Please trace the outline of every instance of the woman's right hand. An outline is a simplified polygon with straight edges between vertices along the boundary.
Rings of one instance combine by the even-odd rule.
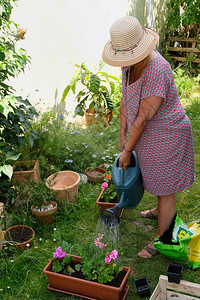
[[[122,152],[125,147],[125,143],[126,144],[128,140],[125,136],[124,138],[120,138],[119,145],[118,146],[118,150]]]

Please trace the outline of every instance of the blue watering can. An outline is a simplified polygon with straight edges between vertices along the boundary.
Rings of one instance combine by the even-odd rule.
[[[115,161],[112,170],[112,178],[118,197],[120,200],[118,204],[112,208],[104,210],[100,214],[100,219],[108,225],[119,223],[119,218],[120,212],[122,208],[133,209],[138,205],[141,200],[143,196],[144,190],[141,172],[138,164],[137,157],[135,151],[132,151],[132,154],[130,164],[125,171],[123,167],[120,171],[119,168],[119,155]]]

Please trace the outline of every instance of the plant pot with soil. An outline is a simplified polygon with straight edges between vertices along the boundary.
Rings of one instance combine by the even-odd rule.
[[[127,282],[128,277],[131,271],[130,267],[120,266],[117,262],[117,251],[115,250],[110,251],[107,244],[102,243],[103,234],[100,237],[96,239],[95,244],[93,242],[93,247],[96,247],[95,252],[91,252],[91,249],[86,250],[81,257],[69,254],[66,254],[65,249],[60,247],[54,253],[54,259],[49,262],[43,271],[47,275],[49,283],[48,289],[59,292],[81,297],[88,299],[119,300],[125,299],[129,289]]]
[[[30,247],[32,241],[35,235],[35,234],[34,230],[30,227],[25,225],[14,225],[16,226],[9,227],[5,232],[4,238],[6,245],[15,247],[21,250],[25,249],[29,247]]]
[[[24,192],[24,194],[27,198],[31,206],[31,211],[33,215],[37,220],[39,224],[44,225],[49,225],[53,223],[55,219],[57,210],[57,204],[55,201],[56,197],[53,191],[47,188],[47,187],[44,181],[40,181],[39,183],[33,182],[29,182],[27,186],[27,188]]]
[[[96,202],[100,209],[100,211],[102,211],[106,209],[109,209],[115,206],[119,203],[119,200],[116,192],[115,187],[110,177],[110,179],[108,182],[104,182],[101,186],[101,192]],[[122,209],[119,215],[119,217],[121,217],[123,213],[124,209]]]
[[[97,183],[98,182],[103,182],[106,174],[108,172],[103,168],[98,166],[97,167],[95,163],[91,165],[92,166],[85,169],[85,173],[87,176],[89,181]]]
[[[12,181],[14,185],[20,185],[25,184],[30,181],[39,182],[40,178],[39,163],[39,161],[33,160],[31,161],[20,161],[16,162],[13,166],[13,172]]]

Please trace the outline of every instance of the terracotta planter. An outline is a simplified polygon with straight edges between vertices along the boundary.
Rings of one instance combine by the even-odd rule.
[[[20,161],[13,165],[13,172],[12,181],[14,185],[18,185],[25,184],[27,180],[28,181],[32,181],[39,182],[40,178],[39,165],[39,161],[31,160],[33,161]],[[16,171],[16,170],[19,165],[22,170]]]
[[[49,210],[45,211],[38,211],[34,210],[34,205],[31,206],[31,209],[32,213],[39,223],[39,224],[44,225],[49,225],[54,223],[57,210],[57,203],[53,201],[51,201],[47,203],[44,204],[52,204],[53,206],[53,208]]]
[[[100,211],[104,211],[103,210],[111,208],[117,205],[118,203],[117,201],[116,203],[102,202],[101,200],[103,196],[103,194],[105,190],[106,189],[102,189],[102,190],[96,202],[97,206],[98,205],[100,209]],[[121,219],[124,210],[123,208],[120,213],[120,216],[119,216]]]
[[[0,228],[0,250],[2,250],[3,246],[4,234],[2,230]]]
[[[6,242],[7,245],[15,247],[19,249],[24,249],[29,247],[35,235],[35,234],[34,230],[30,227],[25,225],[16,225],[6,229],[4,238]],[[20,242],[19,240],[20,238]]]
[[[90,126],[94,124],[104,123],[104,126],[108,126],[112,120],[113,112],[108,110],[108,112],[103,112],[103,114],[98,116],[98,118],[94,112],[94,109],[87,109],[85,112],[85,120],[87,125]]]
[[[129,267],[123,267],[122,271],[126,272],[124,279],[121,283],[120,287],[115,287],[86,280],[73,277],[66,275],[51,272],[52,262],[51,260],[44,269],[43,272],[47,275],[49,282],[48,289],[76,296],[83,297],[87,299],[100,300],[124,300],[128,292],[129,286],[127,286],[127,280],[131,270]],[[71,256],[75,258],[75,262],[80,262],[82,257],[72,255]]]
[[[106,170],[100,167],[97,167],[94,169],[90,167],[88,167],[85,171],[85,173],[90,181],[93,182],[103,182],[104,180],[105,174],[107,173]]]
[[[75,198],[78,194],[78,189],[80,182],[80,177],[78,173],[71,171],[61,171],[57,173],[59,174],[53,174],[47,178],[46,182],[46,186],[51,189],[53,189],[59,201],[64,205],[68,204],[71,202],[75,202]]]

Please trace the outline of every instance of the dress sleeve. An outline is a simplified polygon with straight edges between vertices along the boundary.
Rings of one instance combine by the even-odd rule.
[[[142,90],[141,99],[144,99],[148,97],[155,96],[161,97],[165,99],[166,99],[170,83],[170,79],[172,71],[170,67],[166,64],[162,65],[157,65],[153,68],[152,68],[147,72],[146,77],[144,81]]]

